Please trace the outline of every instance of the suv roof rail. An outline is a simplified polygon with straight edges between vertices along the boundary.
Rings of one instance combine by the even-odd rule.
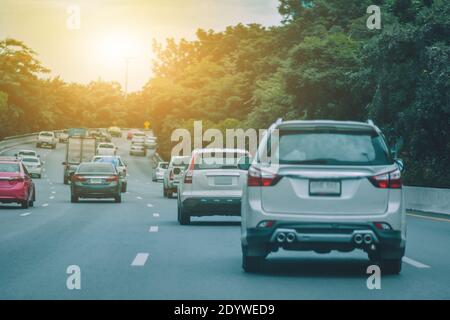
[[[375,125],[373,121],[374,120],[369,119],[368,118],[367,123],[370,125],[375,126]]]
[[[282,119],[281,117],[277,119],[275,123],[275,124],[279,124],[283,122],[283,117]]]

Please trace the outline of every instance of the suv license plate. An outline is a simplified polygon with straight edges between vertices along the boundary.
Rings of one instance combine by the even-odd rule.
[[[90,183],[93,184],[100,184],[102,183],[102,179],[96,178],[92,179],[90,179]]]
[[[322,180],[316,181],[312,180],[309,184],[309,194],[311,195],[322,196],[340,196],[341,194],[341,182],[339,181]]]

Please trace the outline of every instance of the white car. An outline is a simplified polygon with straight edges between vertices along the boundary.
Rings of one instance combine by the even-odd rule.
[[[185,169],[187,169],[191,156],[172,156],[167,169],[164,173],[163,182],[163,196],[165,197],[172,198],[173,194],[178,192],[178,186],[183,176]]]
[[[112,155],[110,156],[116,155],[117,151],[117,147],[112,143],[99,143],[97,147],[96,154],[99,155]]]
[[[169,163],[167,162],[159,162],[157,166],[153,171],[152,176],[152,181],[155,182],[159,181],[163,181],[164,177],[164,174],[168,167]]]
[[[19,150],[19,151],[16,155],[16,157],[20,157],[19,158],[27,156],[34,157],[40,157],[36,151],[32,150]]]
[[[46,146],[50,146],[53,150],[54,149],[56,148],[58,139],[56,137],[55,133],[51,131],[43,131],[39,133],[36,145],[37,149],[38,148]]]
[[[35,156],[21,156],[21,161],[26,168],[29,174],[33,177],[41,178],[42,174],[42,164],[40,158]]]
[[[132,144],[130,148],[130,152],[129,153],[130,155],[141,156],[146,156],[147,154],[147,152],[143,144]]]
[[[157,138],[153,136],[146,136],[144,142],[145,147],[149,149],[156,149],[157,145],[157,141],[156,143]]]
[[[137,135],[133,136],[132,141],[131,140],[133,146],[134,145],[141,145],[145,147],[145,137],[141,136],[135,136]]]
[[[310,250],[319,253],[328,253],[333,250],[347,252],[357,249],[365,251],[370,259],[380,265],[382,272],[396,274],[400,272],[406,245],[406,218],[403,200],[401,173],[402,160],[393,159],[380,130],[371,121],[367,123],[339,121],[285,121],[279,120],[271,126],[261,142],[256,156],[249,167],[242,200],[241,244],[244,270],[248,272],[258,271],[267,255],[280,249],[289,250]]]
[[[239,168],[238,163],[244,159],[249,158],[249,152],[239,149],[198,149],[193,152],[189,165],[181,182],[178,187],[178,220],[181,225],[189,224],[191,216],[208,216],[217,215],[240,216],[241,212],[241,204],[242,190],[246,177],[247,171]]]

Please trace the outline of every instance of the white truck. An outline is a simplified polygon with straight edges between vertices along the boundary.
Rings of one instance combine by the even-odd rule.
[[[70,138],[69,136],[66,151],[66,159],[63,163],[64,167],[64,184],[68,184],[71,177],[78,167],[79,164],[83,162],[90,162],[96,154],[96,139],[92,137],[75,136]]]
[[[45,146],[49,146],[53,149],[55,149],[57,145],[58,139],[53,131],[43,131],[39,133],[36,145],[37,148],[40,148]]]

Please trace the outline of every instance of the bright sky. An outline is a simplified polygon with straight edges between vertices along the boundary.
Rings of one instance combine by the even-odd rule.
[[[10,37],[23,41],[39,54],[40,60],[51,69],[53,76],[60,75],[64,81],[86,83],[100,78],[107,81],[114,80],[124,84],[125,74],[125,57],[129,57],[129,92],[138,90],[151,78],[152,39],[163,42],[167,37],[193,39],[197,28],[222,30],[227,26],[239,23],[257,23],[267,26],[279,24],[281,19],[277,11],[278,0],[68,0],[0,0],[0,38]],[[80,12],[80,28],[76,29],[78,8]]]

